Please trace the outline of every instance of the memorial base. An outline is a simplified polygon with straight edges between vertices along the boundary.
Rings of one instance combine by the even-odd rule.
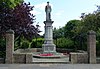
[[[52,54],[56,53],[56,45],[54,44],[43,44],[42,47],[42,53],[54,53]]]

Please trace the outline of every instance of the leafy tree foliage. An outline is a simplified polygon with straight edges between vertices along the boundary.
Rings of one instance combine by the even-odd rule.
[[[97,41],[96,42],[97,48],[96,46],[97,50],[97,55],[100,54],[100,6],[97,6],[97,10],[92,13],[86,14],[85,14],[82,19],[83,25],[82,23],[83,27],[82,31],[85,33],[86,33],[90,30],[94,30],[95,31],[97,36],[95,37],[97,37],[96,39]]]
[[[34,25],[35,17],[35,15],[31,14],[30,11],[32,11],[34,7],[35,6],[30,6],[30,2],[29,4],[27,4],[23,2],[22,1],[22,0],[0,0],[0,41],[4,41],[3,42],[4,42],[4,44],[1,42],[0,45],[0,47],[4,48],[4,49],[0,50],[1,53],[5,54],[5,44],[5,39],[1,36],[5,36],[5,32],[10,29],[14,30],[15,34],[15,39],[16,37],[15,42],[15,49],[22,48],[19,46],[23,46],[22,47],[26,45],[23,43],[26,43],[28,46],[28,44],[29,43],[25,42],[22,41],[25,39],[22,40],[23,37],[28,39],[32,39],[35,35],[38,35],[39,31]],[[16,5],[14,5],[10,4],[13,3],[14,4]],[[21,3],[19,2],[21,1]],[[11,1],[11,3],[10,2]]]
[[[86,44],[87,40],[87,32],[91,30],[94,30],[97,34],[96,33],[97,37],[97,42],[96,40],[97,44],[97,54],[100,54],[99,50],[100,52],[100,6],[98,6],[98,9],[92,13],[87,14],[83,13],[81,17],[83,19],[79,20],[71,20],[68,22],[67,23],[63,28],[65,29],[61,32],[64,33],[64,37],[67,39],[68,39],[72,40],[74,44],[73,48],[76,49],[80,49],[87,50],[86,45],[87,47],[87,42]],[[56,33],[56,34],[57,35],[61,33],[57,32],[59,30],[59,29],[56,29],[57,31],[56,32],[55,31],[55,30],[54,28],[54,33]],[[59,47],[60,45],[61,44],[63,43],[59,43]],[[66,42],[64,40],[63,38],[63,42]],[[57,42],[59,42],[58,39]]]
[[[99,24],[100,20],[100,6],[97,6],[97,10],[92,13],[86,14],[84,14],[82,20],[83,24],[82,25],[84,26],[82,31],[86,32],[90,30],[94,30],[95,31],[99,30],[100,26],[100,22]]]
[[[33,10],[33,6],[28,6],[31,4],[29,3],[30,4],[23,3],[20,5],[16,6],[16,7],[13,11],[14,14],[13,15],[15,19],[13,20],[16,24],[15,28],[16,27],[15,29],[17,34],[18,33],[20,36],[22,34],[27,37],[27,36],[31,37],[37,35],[39,31],[37,30],[39,29],[35,28],[33,24],[35,19],[35,15],[34,15],[29,12]],[[19,27],[19,28],[18,29],[18,27]]]
[[[69,20],[71,21],[67,22],[67,25],[66,23],[64,30],[65,28],[64,35],[65,37],[72,38],[76,36],[80,31],[81,25],[81,21],[79,20]]]
[[[1,3],[5,4],[7,4],[2,6],[6,7],[13,8],[19,4],[23,2],[23,0],[0,0],[0,4],[3,4]]]
[[[53,31],[53,37],[54,39],[64,37],[64,27],[58,29],[54,28]]]
[[[41,48],[43,43],[44,43],[44,38],[39,38],[41,37],[34,39],[32,39],[31,43],[30,41],[30,46],[28,47],[33,48]]]
[[[56,37],[55,44],[58,46],[56,47],[61,47],[65,48],[63,47],[68,48],[75,49],[76,48],[77,50],[76,46],[77,46],[79,50],[80,48],[81,43],[80,45],[79,43],[80,39],[82,42],[82,38],[83,36],[81,34],[81,24],[82,24],[81,20],[71,20],[68,22],[67,23],[64,27],[57,29],[55,27],[53,33],[54,31],[54,40]]]
[[[31,14],[30,11],[32,11],[34,6],[30,6],[30,2],[29,4],[23,3],[22,3],[18,5],[13,9],[7,8],[5,8],[1,6],[0,17],[0,33],[3,34],[9,29],[13,29],[14,30],[16,35],[22,35],[26,37],[28,36],[32,38],[34,35],[38,34],[38,32],[39,32],[37,28],[35,28],[33,24],[35,19],[35,15]]]
[[[58,38],[56,43],[55,39],[54,42],[56,45],[57,43],[57,48],[62,48],[73,49],[74,48],[73,45],[74,47],[73,41],[67,38],[63,38],[65,37],[62,38]]]
[[[83,20],[83,26],[84,26],[82,30],[82,31],[87,32],[90,30],[92,30],[96,31],[98,27],[96,27],[97,23],[97,16],[94,14],[87,14],[87,16],[86,14],[82,20]]]
[[[0,58],[2,57],[6,57],[5,56],[6,44],[5,39],[0,38]]]

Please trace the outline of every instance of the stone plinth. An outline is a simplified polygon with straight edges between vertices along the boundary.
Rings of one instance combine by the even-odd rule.
[[[45,39],[43,46],[42,44],[42,49],[43,53],[52,53],[56,52],[56,47],[54,43],[53,42],[53,28],[52,23],[55,21],[44,21],[45,27],[45,35],[44,39]]]
[[[96,62],[96,33],[95,32],[91,30],[92,31],[89,31],[87,39],[87,49],[89,57],[89,63],[95,64]]]
[[[13,63],[13,58],[14,46],[14,31],[12,30],[8,30],[6,33],[6,63],[9,64]]]
[[[45,53],[52,53],[56,52],[56,46],[53,44],[43,44],[42,49],[44,54]]]

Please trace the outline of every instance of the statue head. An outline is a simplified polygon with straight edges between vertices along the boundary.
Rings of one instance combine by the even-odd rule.
[[[47,3],[49,6],[49,1]]]

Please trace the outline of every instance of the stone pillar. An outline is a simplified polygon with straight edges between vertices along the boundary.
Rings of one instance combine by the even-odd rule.
[[[96,33],[95,32],[91,30],[92,31],[89,31],[87,39],[87,48],[89,59],[89,63],[91,64],[95,64],[96,62]]]
[[[51,53],[54,52],[52,53],[56,52],[56,47],[54,43],[53,45],[53,33],[52,29],[53,31],[53,26],[52,25],[53,21],[44,21],[45,27],[45,35],[44,39],[45,39],[43,46],[42,44],[42,49],[43,53]]]
[[[13,58],[14,46],[14,31],[10,29],[10,31],[9,29],[6,33],[6,63],[8,64],[12,64],[13,62]]]

